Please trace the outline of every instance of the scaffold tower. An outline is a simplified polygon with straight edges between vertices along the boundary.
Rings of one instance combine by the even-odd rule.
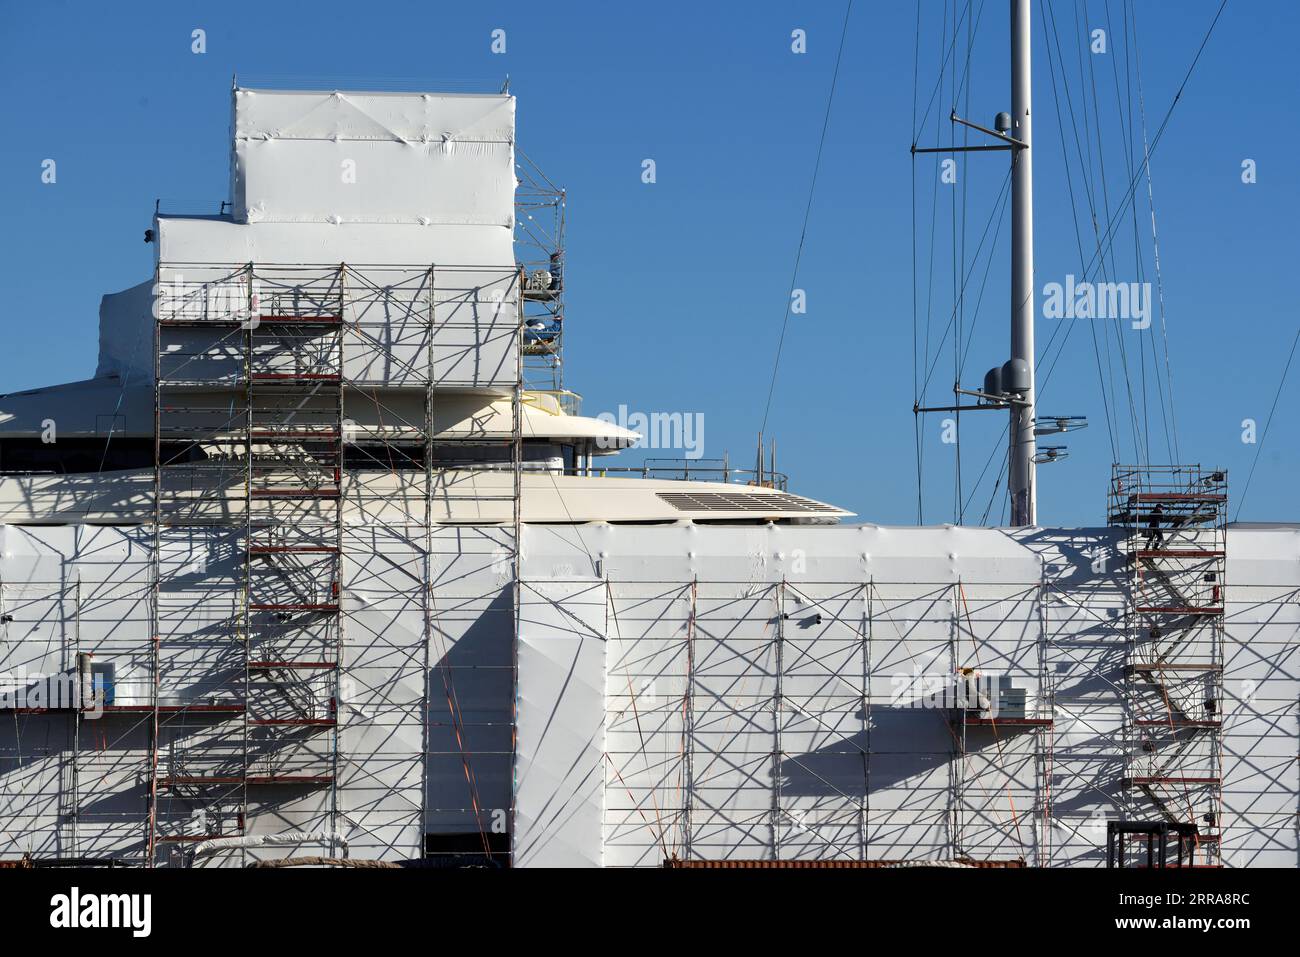
[[[515,251],[523,276],[523,332],[524,386],[532,391],[561,392],[564,387],[563,353],[565,272],[565,234],[566,192],[552,182],[522,151],[516,148],[516,173],[518,184],[516,191]]]
[[[364,756],[342,753],[343,672],[366,648],[346,649],[349,582],[366,564],[350,525],[414,546],[412,575],[429,591],[432,526],[468,502],[493,504],[517,549],[522,482],[521,271],[515,267],[164,264],[159,267],[155,354],[155,426],[152,674],[144,863],[194,864],[195,847],[220,848],[247,862],[248,849],[275,832],[276,810],[292,805],[296,819],[316,822],[310,834],[289,829],[291,839],[321,845],[330,857],[345,852],[339,795],[343,764],[364,764]],[[384,680],[424,689],[416,720],[427,712],[428,645],[434,624],[425,594],[425,632],[382,650]],[[442,395],[476,393],[510,404],[510,415],[463,424],[439,410]],[[402,777],[411,803],[422,808],[426,771]],[[479,357],[487,339],[500,356],[486,379]],[[509,471],[509,479],[479,487],[473,475]]]
[[[1177,841],[1177,849],[1163,848],[1151,859],[1184,861],[1184,866],[1220,866],[1224,828],[1222,809],[1222,728],[1227,499],[1227,473],[1193,466],[1114,466],[1108,505],[1108,522],[1121,530],[1120,545],[1127,569],[1123,724],[1124,774],[1121,783],[1125,821],[1165,823],[1159,839]]]

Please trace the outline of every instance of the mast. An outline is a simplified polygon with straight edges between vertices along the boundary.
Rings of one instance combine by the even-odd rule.
[[[1011,363],[1023,368],[1029,388],[1023,395],[1024,402],[1010,405],[1009,486],[1012,526],[1036,525],[1035,439],[1034,314],[1032,157],[1031,144],[1031,36],[1029,0],[1011,0],[1012,135],[1021,145],[1012,150],[1011,241]]]
[[[956,115],[955,105],[950,117],[952,121],[998,139],[1000,144],[958,145],[919,147],[913,142],[912,154],[1005,150],[1011,153],[1011,209],[1010,358],[987,372],[982,390],[965,389],[955,382],[954,396],[973,396],[981,400],[975,404],[927,407],[914,403],[913,414],[970,410],[1008,410],[1010,417],[1008,433],[1008,486],[1011,527],[1037,526],[1036,462],[1040,460],[1035,434],[1066,432],[1087,426],[1082,416],[1057,416],[1040,428],[1036,417],[1035,328],[1036,303],[1034,287],[1031,106],[1031,33],[1030,0],[1010,0],[1011,112],[998,112],[992,130]],[[1044,446],[1041,462],[1056,461],[1066,456],[1065,446]]]

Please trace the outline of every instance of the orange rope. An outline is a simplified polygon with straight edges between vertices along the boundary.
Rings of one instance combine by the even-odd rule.
[[[438,668],[442,680],[459,752],[461,757],[463,769],[469,789],[472,807],[485,854],[491,857],[492,853],[490,840],[484,827],[476,780],[463,739],[463,719],[454,687],[448,676],[448,665],[442,665]],[[441,661],[446,662],[447,649],[438,637],[437,641],[439,645],[439,656]],[[432,586],[428,584],[431,606],[434,602]],[[440,631],[435,624],[431,630],[438,635]]]

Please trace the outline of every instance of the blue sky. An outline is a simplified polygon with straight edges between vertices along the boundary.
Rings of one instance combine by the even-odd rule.
[[[508,72],[518,103],[518,142],[570,196],[566,385],[585,395],[584,411],[704,412],[706,452],[748,464],[761,423],[843,16],[841,2],[715,4],[333,3],[4,3],[0,17],[0,80],[7,105],[0,159],[0,197],[6,216],[0,284],[8,309],[0,391],[88,377],[95,365],[97,299],[149,275],[152,249],[140,241],[157,197],[174,210],[214,211],[227,192],[230,74],[308,86],[495,90]],[[1230,469],[1233,495],[1239,496],[1257,446],[1242,442],[1242,420],[1253,417],[1262,431],[1300,315],[1294,296],[1300,203],[1294,38],[1300,33],[1300,7],[1286,0],[1231,0],[1151,161],[1180,458]],[[791,316],[768,429],[794,490],[853,509],[866,521],[912,524],[917,516],[913,419],[912,142],[916,7],[858,0],[853,12],[797,285],[807,291],[807,314]],[[1101,521],[1112,452],[1091,330],[1081,322],[1041,396],[1040,412],[1087,415],[1092,427],[1067,437],[1071,458],[1040,469],[1040,522],[1090,525]],[[1105,55],[1078,52],[1085,31],[1123,32],[1124,0],[1055,0],[1056,37],[1066,53],[1076,112],[1087,98],[1080,71],[1095,73],[1102,109],[1087,132],[1115,208],[1129,185],[1114,76],[1135,62],[1115,35]],[[1081,271],[1039,4],[1035,4],[1036,289]],[[1135,2],[1147,132],[1154,135],[1219,2]],[[1240,518],[1300,521],[1291,486],[1300,460],[1300,371],[1292,369]],[[975,2],[978,24],[959,106],[982,125],[1008,106],[1006,2]],[[935,343],[953,307],[952,185],[935,186],[935,159],[917,160],[920,247],[930,245],[930,202],[938,195],[933,280],[923,254],[920,281]],[[1007,358],[1007,240],[1004,222],[977,317],[968,297],[963,384],[977,387],[986,368]],[[961,449],[967,522],[999,520],[1003,496],[990,485],[1002,452],[976,491],[971,486],[1001,436],[1002,413],[963,415]],[[939,82],[943,28],[968,9],[930,0],[921,8],[920,105],[941,85],[921,142],[947,142],[952,75]],[[1006,174],[1004,154],[972,154],[957,167],[967,213],[965,269],[975,262],[970,298],[986,266],[971,256]],[[954,520],[955,447],[941,442],[941,416],[924,422],[925,521]],[[1137,239],[1129,216],[1116,234],[1113,279],[1155,281],[1144,178],[1137,195]],[[952,345],[939,349],[927,402],[951,402]],[[1152,458],[1168,460],[1156,390],[1147,388]],[[1132,460],[1133,431],[1125,398],[1113,413],[1123,458]],[[1123,331],[1135,368],[1154,340]],[[57,159],[58,183],[41,184],[43,159]],[[491,53],[490,32],[506,29],[507,53]],[[207,30],[207,53],[191,53],[193,29]],[[807,31],[807,53],[791,52],[793,29]],[[1242,160],[1255,160],[1258,182],[1241,183]],[[645,158],[656,160],[657,183],[640,181]],[[1078,163],[1073,169],[1077,208],[1086,208]],[[954,60],[965,74],[965,21]],[[1040,345],[1059,320],[1038,319]],[[1068,151],[1081,124],[1063,126]]]

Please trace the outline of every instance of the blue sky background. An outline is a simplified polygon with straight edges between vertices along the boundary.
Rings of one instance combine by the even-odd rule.
[[[844,11],[842,2],[658,3],[84,3],[52,2],[0,6],[0,84],[6,105],[0,157],[0,197],[7,227],[0,242],[0,290],[7,308],[0,391],[89,377],[95,366],[98,297],[148,277],[153,251],[140,240],[158,196],[173,210],[214,211],[227,192],[229,79],[285,77],[284,85],[493,90],[510,74],[521,147],[570,195],[566,385],[584,394],[587,414],[618,410],[704,412],[706,452],[749,464],[760,427]],[[797,286],[807,290],[808,314],[791,317],[769,428],[796,491],[850,508],[870,522],[914,523],[917,515],[913,427],[912,138],[916,7],[859,0],[855,5]],[[1231,0],[1152,160],[1181,459],[1227,467],[1238,498],[1256,448],[1240,441],[1244,417],[1264,425],[1296,327],[1299,124],[1295,121],[1300,6],[1287,0]],[[1063,525],[1100,523],[1112,454],[1089,328],[1079,328],[1041,397],[1040,412],[1088,415],[1092,427],[1069,436],[1070,460],[1040,469],[1040,522]],[[1036,287],[1081,272],[1042,27],[1035,3]],[[1154,135],[1219,2],[1135,2],[1147,127]],[[1122,0],[1053,3],[1079,109],[1082,32],[1111,20],[1111,54],[1096,59],[1101,140],[1112,207],[1128,188],[1110,57],[1123,69]],[[1292,369],[1240,518],[1297,521],[1300,371]],[[989,0],[980,13],[961,108],[982,125],[1009,106],[1006,2]],[[968,304],[968,387],[1008,353],[1005,222],[977,318]],[[1000,519],[1003,495],[991,490],[1001,447],[977,492],[972,483],[999,439],[1003,414],[962,417],[966,521]],[[917,162],[923,247],[929,244],[931,196],[940,196],[931,315],[936,339],[953,305],[951,192],[936,192],[934,159]],[[979,154],[957,167],[967,206],[967,264],[1006,173],[1004,154]],[[954,520],[954,447],[941,443],[939,416],[924,427],[926,522]],[[1115,244],[1116,279],[1154,279],[1144,179],[1138,192],[1138,240],[1128,224]],[[919,70],[922,108],[939,78],[940,50],[953,7],[924,2]],[[920,141],[948,142],[951,73]],[[954,359],[945,346],[926,400],[949,403]],[[1167,460],[1165,433],[1151,412],[1152,457]],[[41,184],[42,159],[58,160],[58,184]],[[490,31],[507,30],[507,54],[490,53]],[[807,30],[808,53],[791,53],[790,31]],[[1258,183],[1241,184],[1242,159],[1258,163]],[[195,27],[207,30],[207,54],[189,51]],[[657,183],[641,183],[642,159],[657,161]],[[1055,321],[1039,319],[1040,345]]]

